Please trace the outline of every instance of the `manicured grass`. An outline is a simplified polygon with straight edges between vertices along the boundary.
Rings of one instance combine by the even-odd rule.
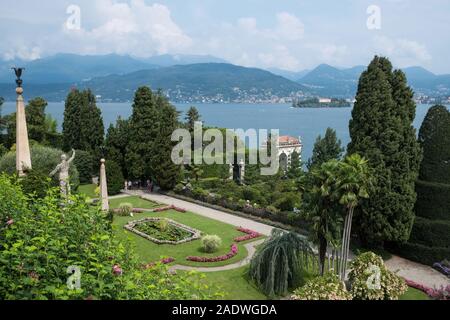
[[[117,208],[119,207],[121,203],[128,203],[132,204],[134,208],[151,209],[159,207],[162,207],[163,205],[157,203],[152,201],[143,199],[137,196],[129,196],[131,197],[118,198],[109,200],[110,206],[112,208]]]
[[[89,184],[87,185],[80,185],[78,188],[78,192],[79,194],[83,194],[90,198],[96,198],[98,197],[95,192],[95,189],[98,187],[94,184]]]
[[[430,298],[423,292],[417,289],[409,287],[407,292],[402,296],[398,299],[401,300],[429,300]]]
[[[248,266],[247,266],[236,269],[224,271],[203,273],[205,276],[205,281],[209,284],[214,286],[225,293],[224,299],[229,300],[265,300],[268,298],[262,293],[261,293],[253,283],[249,281],[247,276]],[[181,270],[176,272],[182,272]]]
[[[235,229],[236,227],[189,212],[182,213],[172,210],[163,212],[157,213],[148,212],[137,214],[132,217],[125,217],[115,216],[113,224],[117,237],[124,240],[130,239],[135,246],[137,254],[141,257],[142,261],[146,263],[157,261],[162,257],[172,257],[176,259],[175,264],[206,267],[221,266],[237,262],[245,258],[248,254],[243,242],[238,244],[238,254],[229,260],[210,263],[202,263],[189,261],[185,260],[187,256],[200,256],[213,257],[223,255],[228,253],[235,237],[245,235]],[[204,234],[218,235],[222,240],[222,246],[217,252],[210,254],[203,252],[200,240],[177,245],[159,245],[152,242],[122,228],[127,222],[144,218],[146,217],[161,217],[170,219],[199,230]],[[147,201],[136,197],[127,197],[125,198],[115,199],[111,201],[111,207],[117,206],[123,202]],[[141,203],[139,207],[146,208],[142,205],[153,205],[150,201],[150,204]]]

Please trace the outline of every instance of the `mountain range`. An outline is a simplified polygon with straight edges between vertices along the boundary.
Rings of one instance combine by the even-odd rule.
[[[114,54],[98,56],[84,56],[72,54],[59,54],[28,62],[19,60],[13,61],[0,61],[0,95],[9,100],[14,100],[14,76],[10,68],[14,65],[26,67],[23,78],[29,96],[39,95],[51,101],[62,101],[71,87],[90,88],[104,100],[121,101],[131,100],[135,89],[141,85],[148,85],[155,89],[161,88],[174,102],[244,102],[279,101],[283,98],[290,98],[302,96],[316,96],[346,98],[353,98],[356,92],[359,77],[366,67],[338,68],[323,63],[314,69],[295,72],[277,69],[264,70],[256,68],[248,68],[230,64],[222,59],[211,56],[191,55],[161,55],[143,59],[129,56],[123,56]],[[437,96],[450,94],[450,75],[436,75],[421,67],[404,68],[409,83],[416,93]]]

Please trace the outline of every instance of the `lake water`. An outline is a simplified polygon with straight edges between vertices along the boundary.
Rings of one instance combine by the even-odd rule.
[[[283,104],[197,104],[196,106],[200,113],[205,125],[221,127],[232,129],[280,129],[280,135],[288,135],[301,138],[304,148],[302,154],[304,160],[308,159],[311,155],[315,139],[319,134],[323,135],[327,127],[334,128],[345,147],[349,141],[348,123],[351,117],[351,108],[327,109],[305,109],[291,108],[291,105]],[[119,115],[127,119],[131,114],[131,103],[97,103],[101,109],[106,128],[117,119]],[[60,128],[63,120],[64,103],[49,103],[47,107],[46,112],[51,114],[57,120]],[[430,105],[418,105],[414,127],[419,128]],[[3,114],[7,114],[15,111],[15,102],[5,102],[3,106]],[[176,104],[177,109],[182,113],[179,119],[183,119],[190,105],[184,104]]]

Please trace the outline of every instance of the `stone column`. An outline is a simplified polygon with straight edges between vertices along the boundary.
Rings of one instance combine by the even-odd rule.
[[[22,98],[23,88],[18,86],[16,89],[17,96],[16,103],[16,170],[19,176],[25,176],[24,169],[32,169],[30,151],[26,119],[24,101],[23,96]]]
[[[109,209],[108,191],[107,188],[106,170],[105,167],[105,159],[101,159],[100,174],[100,191],[101,203],[101,207],[103,211],[108,211]]]
[[[244,184],[245,178],[245,163],[243,159],[241,159],[239,163],[239,182],[242,184]]]

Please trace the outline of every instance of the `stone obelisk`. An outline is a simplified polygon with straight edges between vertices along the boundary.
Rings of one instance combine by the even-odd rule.
[[[24,100],[22,94],[23,94],[22,81],[20,78],[22,73],[23,68],[14,68],[15,73],[17,78],[16,81],[17,86],[16,91],[17,95],[16,104],[16,170],[19,176],[23,176],[25,175],[24,171],[32,168],[30,151],[26,119]]]
[[[106,172],[105,165],[105,159],[101,159],[100,174],[100,191],[101,203],[101,207],[103,211],[108,211],[109,209],[108,193],[107,186]]]

